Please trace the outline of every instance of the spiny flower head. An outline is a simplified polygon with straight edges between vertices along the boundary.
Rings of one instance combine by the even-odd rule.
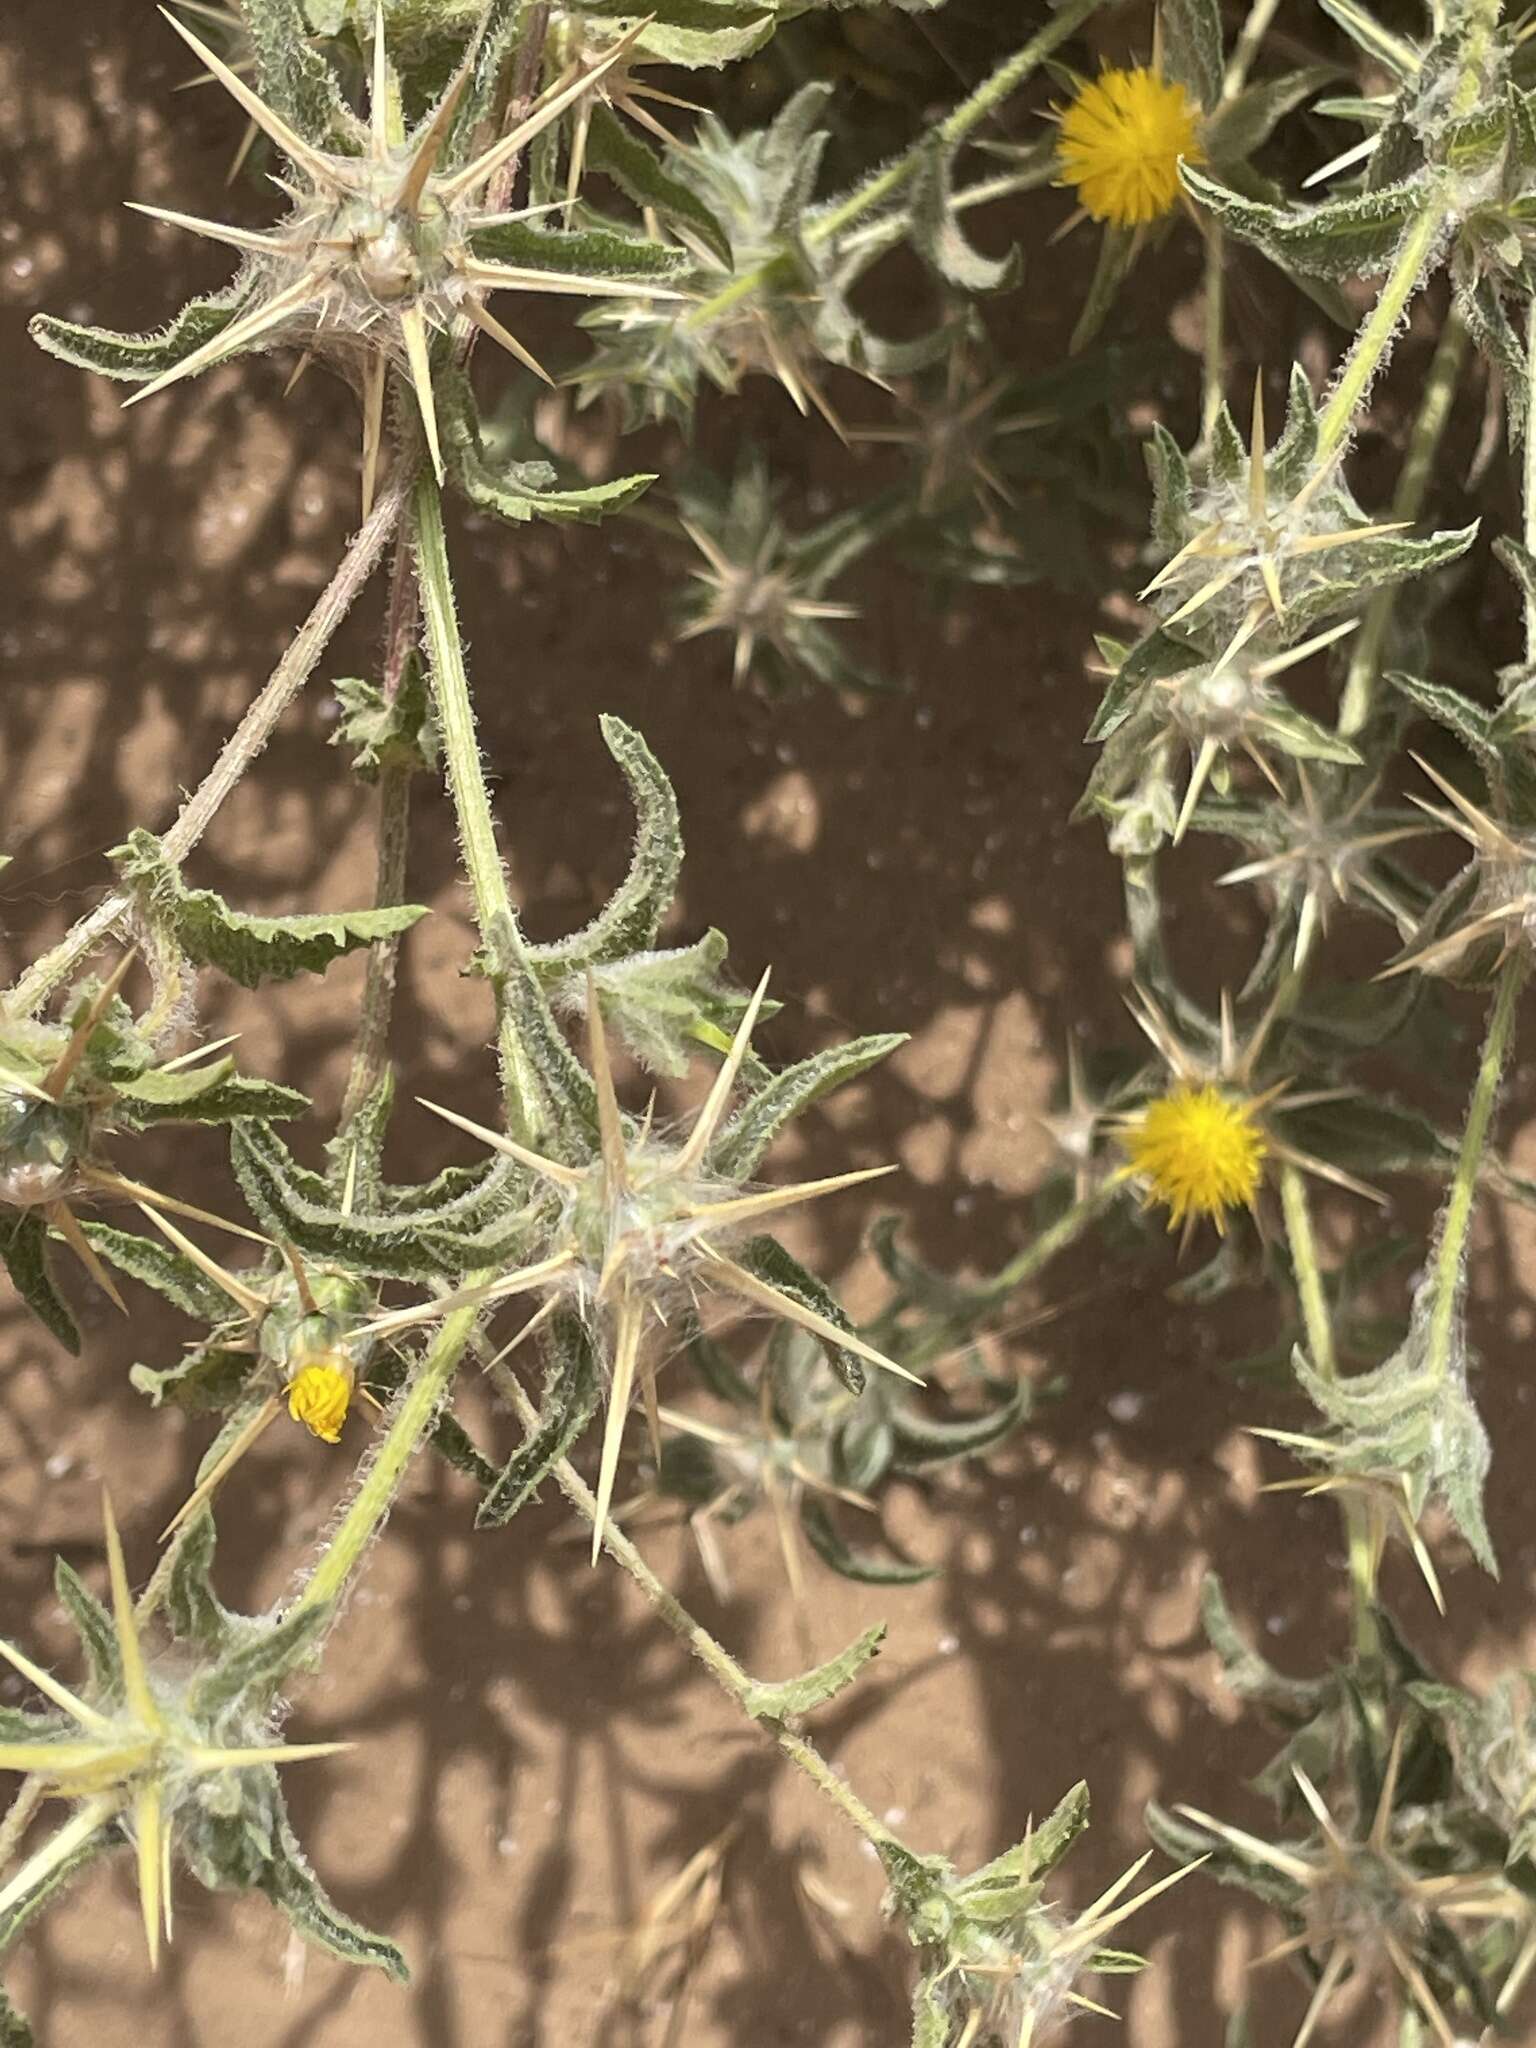
[[[273,1723],[276,1685],[323,1623],[323,1607],[290,1618],[227,1659],[152,1668],[140,1634],[111,1505],[103,1501],[112,1611],[106,1612],[62,1561],[57,1574],[59,1595],[78,1627],[91,1665],[90,1682],[78,1693],[5,1642],[0,1652],[58,1711],[44,1716],[8,1713],[0,1769],[37,1776],[53,1795],[74,1802],[71,1816],[0,1889],[0,1917],[53,1886],[80,1856],[105,1846],[120,1827],[135,1844],[144,1928],[152,1967],[171,1928],[170,1872],[173,1850],[180,1846],[200,1873],[212,1867],[226,1883],[235,1877],[218,1850],[218,1837],[232,1819],[254,1841],[270,1836],[281,1805],[269,1767],[344,1751],[346,1743],[286,1745],[276,1739]]]
[[[1205,1049],[1191,1050],[1147,991],[1138,988],[1130,1013],[1157,1051],[1165,1083],[1141,1108],[1118,1117],[1127,1160],[1120,1177],[1143,1181],[1147,1203],[1160,1203],[1170,1210],[1170,1229],[1183,1224],[1186,1241],[1198,1221],[1209,1216],[1221,1233],[1232,1210],[1248,1207],[1256,1216],[1264,1170],[1273,1161],[1325,1179],[1372,1200],[1382,1200],[1375,1190],[1329,1161],[1298,1149],[1284,1135],[1279,1116],[1335,1099],[1336,1091],[1296,1092],[1285,1079],[1265,1085],[1258,1079],[1277,1014],[1272,1003],[1240,1043],[1232,1003],[1223,996],[1219,1025]]]
[[[806,532],[790,533],[776,507],[777,492],[760,455],[746,457],[725,493],[702,480],[679,487],[680,522],[703,562],[689,574],[700,588],[686,598],[679,642],[718,632],[728,636],[732,646],[732,682],[738,687],[756,674],[765,688],[783,692],[810,678],[835,688],[864,691],[880,682],[845,653],[832,628],[860,616],[857,607],[826,595],[836,578],[876,539],[880,527],[862,511],[839,515]]]
[[[1045,1878],[1087,1823],[1087,1786],[1071,1790],[1037,1833],[973,1873],[961,1877],[942,1857],[918,1857],[893,1841],[881,1848],[890,1884],[882,1909],[900,1922],[924,1960],[914,1999],[915,2039],[940,2048],[1043,2048],[1079,2012],[1112,2013],[1078,1988],[1083,1978],[1098,1971],[1135,1972],[1144,1966],[1140,1957],[1106,1946],[1108,1936],[1144,1905],[1188,1875],[1188,1867],[1176,1870],[1129,1898],[1125,1896],[1150,1859],[1146,1853],[1081,1912],[1071,1916],[1044,1897]]]
[[[1214,1086],[1182,1083],[1148,1105],[1124,1138],[1132,1172],[1147,1180],[1148,1198],[1169,1208],[1169,1228],[1176,1228],[1193,1217],[1209,1217],[1223,1230],[1227,1211],[1238,1206],[1253,1206],[1268,1145],[1252,1103],[1231,1096]]]
[[[346,152],[302,133],[173,15],[166,18],[289,161],[292,179],[277,181],[293,203],[287,220],[265,234],[154,206],[137,210],[241,250],[246,265],[224,300],[207,303],[187,334],[185,318],[162,339],[173,360],[127,402],[133,404],[242,351],[291,342],[336,360],[359,380],[364,405],[364,501],[370,502],[380,451],[386,370],[391,362],[407,375],[415,393],[427,445],[440,480],[444,469],[433,390],[432,341],[461,315],[548,383],[548,373],[484,305],[500,290],[632,297],[650,275],[676,273],[681,260],[656,245],[607,233],[574,237],[527,226],[529,213],[509,213],[494,200],[497,175],[628,53],[637,30],[622,36],[595,62],[556,82],[521,123],[475,155],[459,115],[482,55],[479,37],[440,101],[408,139],[399,134],[397,96],[381,8],[375,13],[370,121]],[[144,369],[116,364],[107,337],[41,317],[32,328],[41,345],[89,367],[142,377]],[[358,127],[337,99],[334,127]]]
[[[737,1261],[720,1248],[763,1219],[891,1170],[865,1169],[787,1187],[744,1193],[716,1141],[768,987],[765,974],[747,1007],[730,1049],[691,1128],[682,1140],[654,1135],[649,1114],[637,1127],[623,1115],[615,1090],[595,985],[589,980],[586,1010],[598,1147],[584,1165],[551,1158],[457,1113],[425,1105],[526,1167],[557,1198],[544,1231],[547,1255],[489,1282],[473,1284],[418,1307],[396,1310],[362,1327],[362,1337],[387,1338],[461,1308],[538,1293],[547,1298],[535,1324],[565,1304],[592,1330],[610,1377],[609,1412],[600,1468],[593,1545],[596,1560],[615,1481],[624,1422],[638,1383],[656,1437],[655,1366],[646,1342],[669,1328],[669,1312],[695,1307],[702,1295],[717,1295],[776,1315],[817,1337],[850,1383],[862,1384],[859,1360],[910,1379],[914,1377],[852,1332],[828,1293],[769,1237],[753,1237]]]
[[[1178,165],[1181,159],[1197,163],[1205,159],[1198,132],[1198,110],[1183,86],[1146,67],[1105,70],[1097,80],[1082,84],[1069,106],[1061,111],[1058,159],[1062,183],[1075,187],[1092,219],[1122,228],[1145,226],[1171,212],[1179,193]]]
[[[1205,473],[1198,482],[1170,434],[1158,427],[1146,446],[1155,489],[1153,540],[1170,557],[1141,593],[1157,610],[1165,632],[1175,628],[1210,653],[1259,628],[1265,654],[1296,641],[1342,612],[1356,613],[1361,593],[1438,567],[1470,547],[1474,526],[1407,541],[1403,522],[1369,520],[1343,479],[1337,457],[1319,460],[1318,413],[1306,375],[1297,367],[1292,370],[1284,427],[1272,447],[1268,442],[1262,377],[1256,379],[1248,446],[1223,406],[1211,434]]]
[[[1342,1983],[1354,1973],[1396,1980],[1445,2048],[1454,2048],[1457,2037],[1446,2008],[1455,2009],[1467,1985],[1465,1949],[1505,1923],[1504,1933],[1524,1927],[1528,1910],[1502,1869],[1483,1866],[1474,1853],[1450,1863],[1444,1839],[1426,1832],[1421,1850],[1413,1823],[1414,1808],[1399,1800],[1406,1722],[1399,1721],[1379,1777],[1375,1807],[1356,1817],[1332,1808],[1304,1769],[1293,1763],[1291,1775],[1317,1827],[1316,1837],[1304,1843],[1274,1843],[1186,1805],[1176,1811],[1193,1826],[1182,1829],[1160,1816],[1154,1831],[1174,1853],[1203,1850],[1212,1857],[1217,1876],[1248,1884],[1273,1903],[1282,1904],[1297,1931],[1251,1967],[1301,1953],[1314,1959],[1315,1989],[1297,2041],[1308,2041]]]
[[[1445,809],[1414,796],[1413,803],[1437,824],[1466,841],[1474,857],[1433,902],[1405,955],[1385,971],[1388,977],[1414,970],[1435,975],[1497,969],[1515,949],[1536,947],[1536,830],[1503,822],[1474,803],[1419,755],[1413,759],[1448,802]]]

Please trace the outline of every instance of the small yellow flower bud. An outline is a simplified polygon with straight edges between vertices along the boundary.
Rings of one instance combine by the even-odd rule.
[[[317,1357],[303,1367],[289,1384],[287,1391],[290,1416],[322,1440],[333,1444],[337,1442],[348,1411],[355,1378],[355,1371],[342,1353],[326,1353]]]

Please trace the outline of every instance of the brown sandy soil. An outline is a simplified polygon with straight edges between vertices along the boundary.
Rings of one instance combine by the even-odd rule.
[[[473,1535],[466,1484],[423,1459],[293,1725],[303,1739],[355,1738],[356,1752],[290,1782],[300,1832],[339,1904],[404,1943],[416,1972],[407,1991],[293,1948],[268,1908],[178,1887],[175,1949],[150,1981],[126,1868],[101,1869],[44,1922],[13,1975],[42,2043],[241,2048],[555,2048],[555,2044],[880,2048],[906,2040],[903,1945],[878,1920],[879,1873],[608,1569],[590,1572],[558,1495],[496,1536]],[[717,647],[668,645],[665,604],[684,564],[644,531],[510,532],[464,521],[453,539],[478,696],[516,888],[536,937],[580,923],[623,869],[629,819],[595,722],[608,709],[639,724],[676,782],[690,847],[679,931],[723,926],[743,979],[771,960],[784,1007],[765,1043],[783,1061],[848,1030],[910,1029],[911,1046],[782,1148],[786,1175],[899,1159],[894,1195],[910,1244],[941,1266],[988,1268],[1026,1238],[1045,1153],[1030,1116],[1047,1103],[1069,1028],[1124,1043],[1117,873],[1096,832],[1064,824],[1084,771],[1093,611],[1043,591],[955,593],[896,572],[864,579],[869,654],[915,687],[858,715],[822,698],[775,709],[729,689]],[[318,373],[281,404],[284,363],[243,363],[125,416],[114,391],[32,352],[22,322],[35,307],[144,327],[223,273],[219,256],[122,213],[125,195],[213,212],[235,129],[213,93],[172,95],[185,66],[140,0],[11,1],[0,65],[1,463],[7,534],[0,727],[7,953],[20,962],[105,884],[102,855],[134,823],[163,826],[267,671],[330,569],[354,511],[355,425],[349,395]],[[1274,1393],[1235,1386],[1219,1362],[1271,1336],[1271,1310],[1254,1298],[1201,1317],[1166,1300],[1175,1262],[1118,1270],[1089,1248],[1053,1270],[1038,1302],[1063,1312],[1010,1338],[1007,1356],[1066,1391],[1006,1456],[890,1503],[892,1533],[942,1569],[929,1585],[883,1593],[818,1573],[797,1622],[769,1528],[754,1520],[728,1538],[736,1595],[722,1609],[677,1531],[644,1539],[655,1565],[753,1672],[783,1675],[887,1616],[888,1650],[817,1737],[910,1842],[970,1865],[1009,1844],[1081,1774],[1092,1784],[1096,1824],[1063,1878],[1081,1904],[1142,1849],[1141,1806],[1153,1793],[1260,1820],[1245,1784],[1269,1740],[1220,1693],[1195,1620],[1196,1588],[1212,1558],[1275,1660],[1303,1672],[1340,1639],[1338,1532],[1329,1506],[1264,1496],[1248,1421],[1280,1419]],[[99,1574],[99,1484],[109,1481],[141,1576],[206,1438],[129,1390],[130,1359],[168,1360],[185,1331],[141,1297],[131,1342],[108,1307],[85,1298],[87,1347],[75,1362],[11,1310],[0,1328],[0,1628],[61,1658],[68,1642],[49,1582],[56,1549]],[[1446,1667],[1486,1677],[1529,1637],[1536,1544],[1528,1507],[1531,1219],[1489,1216],[1479,1238],[1475,1320],[1497,1457],[1490,1506],[1503,1583],[1447,1546],[1448,1624],[1395,1559],[1388,1586],[1421,1646]],[[317,682],[196,856],[194,876],[255,910],[364,903],[371,887],[371,803],[326,744],[334,707]],[[425,795],[416,810],[411,892],[437,913],[407,944],[397,1034],[404,1104],[420,1091],[483,1114],[491,1075],[484,986],[460,977],[471,939],[446,802]],[[1085,2018],[1079,2038],[1149,2048],[1220,2048],[1223,2010],[1271,1923],[1195,1880],[1136,1926],[1154,1967],[1123,1988],[1124,2028]],[[220,1513],[223,1592],[238,1603],[277,1595],[333,1505],[343,1465],[284,1430],[242,1468]],[[239,1030],[248,1067],[312,1087],[322,1118],[337,1106],[361,978],[356,961],[303,988],[254,997],[211,989],[209,1029]],[[678,2011],[621,2012],[611,1993],[619,1937],[673,1872],[733,1823],[721,1908]],[[786,475],[846,482],[846,457],[770,389],[706,426],[720,450],[750,421]],[[1252,944],[1243,904],[1194,886],[1176,930],[1210,994]],[[882,1203],[848,1198],[800,1242],[864,1309],[879,1296],[859,1243]],[[1065,292],[1015,301],[1017,360],[1059,353]],[[229,1202],[217,1138],[174,1139],[178,1189]],[[398,1118],[402,1174],[465,1153],[414,1108]],[[1290,2040],[1306,1993],[1274,1973],[1257,2004],[1259,2048]],[[321,671],[366,672],[379,630],[375,587]],[[1189,250],[1164,265],[1150,319],[1192,289]],[[1021,223],[1037,246],[1060,212],[1048,194]],[[1327,2038],[1374,2040],[1368,2000]],[[1530,1112],[1530,1069],[1511,1088],[1511,1129]],[[588,415],[571,448],[608,459]],[[247,185],[228,204],[259,219],[261,194]],[[170,1146],[149,1146],[145,1177],[170,1168]],[[1314,363],[1330,344],[1295,311]]]

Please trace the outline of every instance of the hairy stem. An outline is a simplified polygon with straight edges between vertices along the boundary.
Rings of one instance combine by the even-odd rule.
[[[168,859],[180,862],[198,844],[224,802],[265,747],[281,717],[303,687],[367,581],[399,519],[405,499],[407,480],[403,475],[392,480],[349,545],[337,569],[262,690],[252,702],[197,790],[190,796],[160,842]],[[77,923],[60,943],[38,959],[17,982],[6,1003],[15,1016],[32,1013],[131,907],[131,897],[117,890]]]
[[[1453,307],[1447,316],[1425,385],[1391,507],[1393,521],[1414,522],[1422,510],[1442,439],[1453,407],[1468,340],[1466,328]],[[1344,690],[1338,729],[1342,737],[1355,738],[1369,721],[1379,680],[1382,654],[1401,585],[1389,584],[1376,593],[1366,611],[1363,626],[1355,638]]]
[[[1304,1177],[1294,1165],[1283,1164],[1280,1178],[1282,1206],[1304,1329],[1313,1366],[1321,1377],[1332,1382],[1339,1376],[1331,1319],[1322,1280]],[[1381,1640],[1375,1612],[1379,1546],[1373,1541],[1367,1505],[1346,1495],[1342,1508],[1351,1591],[1353,1638],[1358,1661],[1371,1663],[1381,1655]]]
[[[315,1569],[301,1589],[291,1612],[332,1601],[341,1594],[351,1573],[389,1513],[410,1460],[435,1420],[482,1310],[474,1305],[456,1310],[445,1319],[400,1402],[348,1508],[330,1537]]]
[[[1394,340],[1401,318],[1420,285],[1449,212],[1445,200],[1438,198],[1406,228],[1378,300],[1356,336],[1321,414],[1317,458],[1324,463],[1344,448],[1367,393]]]
[[[360,1023],[339,1121],[343,1130],[374,1092],[386,1067],[401,934],[376,941],[370,950]],[[379,774],[377,823],[378,837],[375,903],[380,908],[404,902],[409,841],[411,765],[391,762]],[[392,568],[381,686],[386,703],[396,700],[418,632],[419,608],[414,562],[406,535],[398,535]]]
[[[1524,400],[1523,497],[1522,540],[1528,554],[1536,555],[1536,296],[1527,311],[1526,384]],[[1536,593],[1527,592],[1524,607],[1526,660],[1528,664],[1536,661]]]
[[[447,777],[455,808],[476,923],[498,991],[498,1045],[507,1107],[522,1135],[536,1135],[540,1121],[540,1092],[536,1075],[501,996],[501,980],[511,963],[500,955],[520,941],[499,849],[477,733],[449,569],[440,495],[429,469],[422,471],[415,487],[413,515],[420,592]]]
[[[728,1652],[694,1619],[646,1563],[641,1554],[609,1517],[604,1522],[603,1547],[634,1581],[660,1617],[740,1707],[746,1708],[754,1682]],[[775,1721],[756,1721],[768,1732],[782,1753],[815,1784],[859,1833],[876,1846],[896,1839],[808,1739]],[[596,1498],[569,1461],[562,1459],[551,1469],[562,1491],[588,1523],[597,1522]],[[512,1405],[527,1430],[538,1428],[539,1413],[509,1366],[495,1362],[491,1371],[498,1387]]]
[[[1465,1124],[1458,1161],[1441,1222],[1433,1258],[1433,1298],[1427,1344],[1427,1362],[1430,1373],[1440,1378],[1449,1370],[1458,1310],[1464,1290],[1464,1258],[1481,1161],[1502,1077],[1512,1042],[1519,997],[1529,967],[1523,948],[1512,953],[1501,970]]]

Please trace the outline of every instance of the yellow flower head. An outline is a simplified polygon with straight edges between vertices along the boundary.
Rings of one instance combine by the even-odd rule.
[[[1084,84],[1061,118],[1058,157],[1062,182],[1076,187],[1091,218],[1120,227],[1142,226],[1168,213],[1180,190],[1176,165],[1181,157],[1194,163],[1204,160],[1197,134],[1197,111],[1182,85],[1162,78],[1155,70],[1144,68],[1106,70],[1096,81]]]
[[[1170,1209],[1170,1229],[1192,1216],[1209,1215],[1220,1229],[1227,1209],[1253,1203],[1268,1145],[1250,1103],[1230,1097],[1214,1086],[1182,1083],[1149,1104],[1139,1121],[1124,1136],[1132,1173],[1147,1177],[1150,1197]]]
[[[336,1443],[347,1415],[355,1378],[354,1370],[344,1354],[328,1352],[316,1356],[298,1372],[287,1388],[289,1413],[294,1420],[303,1424],[315,1435],[328,1443]]]

